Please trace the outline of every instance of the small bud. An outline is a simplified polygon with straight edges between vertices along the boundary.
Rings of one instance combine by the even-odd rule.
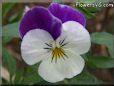
[[[26,5],[24,11],[23,15],[29,11],[31,9],[27,6]]]

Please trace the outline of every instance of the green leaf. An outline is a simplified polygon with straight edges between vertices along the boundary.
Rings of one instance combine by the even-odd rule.
[[[19,37],[18,29],[18,25],[19,25],[17,21],[16,23],[10,24],[3,26],[2,34],[3,38],[3,44],[7,43],[8,42],[13,38],[15,37]]]
[[[85,13],[86,18],[89,19],[93,17],[95,17],[95,15],[91,12],[89,12],[91,11],[86,8],[82,7],[75,7],[82,12],[84,15]]]
[[[14,14],[10,17],[9,22],[12,23],[19,21],[22,15],[23,11],[24,10],[20,10]]]
[[[3,59],[2,57],[3,61],[3,66],[5,66],[7,68],[11,75],[15,74],[16,68],[16,62],[14,58],[9,54],[7,50],[3,47],[2,49],[3,53],[2,51],[3,54],[2,55]]]
[[[10,24],[3,26],[3,32],[2,30],[3,36],[12,37],[12,38],[15,37],[19,37],[18,29],[19,25],[17,21],[16,23]]]
[[[2,43],[4,47],[6,44],[7,43],[13,38],[11,37],[5,36],[7,37],[2,37]]]
[[[114,40],[113,42],[114,38],[113,39],[114,35],[111,34],[106,32],[96,32],[92,34],[91,35],[91,41],[94,43],[107,46],[107,47],[112,58],[114,58],[113,49],[114,45],[113,47]]]
[[[111,58],[103,56],[97,56],[93,57],[88,57],[86,61],[86,64],[91,67],[94,68],[114,68],[114,58]]]
[[[24,76],[23,78],[24,73],[25,72],[21,70],[17,70],[15,74],[12,78],[14,77],[14,80],[11,82],[14,84],[22,84],[23,80]]]
[[[4,18],[7,14],[15,4],[13,3],[3,3],[2,8],[2,12]]]
[[[103,82],[102,81],[97,79],[94,75],[90,74],[88,71],[84,71],[78,75],[70,80],[69,79],[69,84],[77,84],[86,85],[89,84],[87,85],[93,84],[91,85],[95,84],[93,85],[98,84],[103,84]]]
[[[39,83],[44,80],[42,80],[42,79],[38,74],[38,65],[37,67],[31,66],[33,67],[28,67],[27,71],[26,72],[26,76],[25,74],[23,83],[26,84],[32,84]]]

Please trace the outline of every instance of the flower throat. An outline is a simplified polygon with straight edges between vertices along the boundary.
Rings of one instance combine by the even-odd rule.
[[[54,59],[56,63],[57,61],[57,59],[63,58],[65,61],[65,57],[67,57],[67,58],[69,57],[65,54],[64,47],[64,46],[68,44],[69,43],[64,43],[65,39],[63,39],[63,40],[59,42],[59,43],[57,47],[55,40],[54,42],[49,44],[48,43],[44,43],[49,47],[47,47],[43,49],[47,49],[49,53],[50,51],[52,55],[52,58],[51,63]]]

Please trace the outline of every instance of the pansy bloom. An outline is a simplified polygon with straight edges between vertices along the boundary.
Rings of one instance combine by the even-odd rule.
[[[85,28],[85,25],[86,21],[84,15],[75,9],[72,8],[66,5],[64,5],[56,3],[52,3],[48,8],[40,7],[28,8],[26,9],[21,21],[20,24],[19,30],[21,38],[22,38],[21,49],[22,57],[25,62],[30,65],[33,65],[39,62],[41,62],[39,66],[38,71],[39,75],[45,80],[52,83],[60,81],[65,79],[66,78],[71,78],[79,74],[83,70],[84,66],[85,63],[83,59],[80,55],[85,54],[89,49],[91,44],[90,41],[90,36],[88,32]]]

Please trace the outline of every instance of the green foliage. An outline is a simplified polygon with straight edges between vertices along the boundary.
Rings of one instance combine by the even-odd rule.
[[[22,14],[22,10],[20,10],[17,12],[9,18],[9,22],[11,23],[19,21],[20,17],[21,19]]]
[[[30,66],[32,67],[28,67],[25,75],[24,74],[24,78],[23,83],[25,84],[29,83],[30,84],[41,83],[39,82],[44,81],[42,79],[38,74],[38,66]]]
[[[7,26],[3,26],[3,32],[2,30],[3,36],[7,37],[5,36],[12,37],[19,37],[18,29],[18,25],[19,25],[17,21],[16,23],[5,25]]]
[[[17,21],[16,23],[10,24],[3,26],[2,35],[3,33],[3,44],[7,43],[8,42],[13,38],[15,37],[19,37],[18,29],[18,25],[19,25]]]
[[[5,66],[7,68],[11,75],[15,74],[16,68],[16,62],[14,58],[9,54],[7,50],[3,47],[2,50],[3,51],[2,55],[3,59],[2,57],[3,62],[3,66]]]
[[[23,82],[23,80],[24,76],[23,78],[24,72],[25,71],[20,70],[16,70],[15,74],[11,77],[10,83],[13,84],[22,84]]]
[[[3,17],[2,15],[3,19],[8,13],[15,4],[13,3],[3,3],[2,8],[2,13]]]
[[[86,3],[82,2],[84,3],[80,2],[81,3],[77,2],[75,4],[75,8],[82,12],[85,16],[87,19],[94,18],[96,13],[98,12],[100,8],[99,9],[95,7],[82,7],[78,4],[83,4],[81,5],[86,4],[88,3]]]
[[[82,7],[75,7],[82,12],[84,15],[85,13],[86,18],[89,19],[95,17],[95,15],[94,11],[96,11],[96,8],[91,8],[93,7],[87,8],[89,9]],[[92,12],[93,12],[93,13],[92,14]]]
[[[18,4],[14,3],[3,3],[2,10],[3,10],[2,14],[3,16],[1,17],[6,18],[9,20],[7,21],[9,24],[19,21],[21,17],[23,12],[22,11],[24,10],[19,10],[19,8],[17,12],[13,11],[15,12],[12,11],[13,6],[14,7]],[[13,15],[11,14],[13,13]],[[9,16],[10,16],[10,17],[9,18]],[[4,23],[4,20],[3,21]]]
[[[105,32],[96,32],[92,34],[91,35],[91,40],[92,42],[97,44],[104,45],[107,47],[112,58],[114,58],[113,49],[114,45],[113,47],[114,41],[112,40],[114,40],[113,36],[114,37],[112,34]]]
[[[114,58],[107,57],[103,56],[95,56],[93,57],[92,55],[91,57],[87,57],[86,62],[86,64],[92,68],[104,68],[102,69],[107,68],[114,68]]]
[[[99,84],[103,84],[103,82],[102,81],[97,79],[94,75],[91,74],[87,71],[83,71],[83,72],[70,80],[69,79],[69,84],[79,84],[83,85],[83,84],[87,85],[88,83],[88,85],[93,84],[91,85],[96,84],[94,85]]]

